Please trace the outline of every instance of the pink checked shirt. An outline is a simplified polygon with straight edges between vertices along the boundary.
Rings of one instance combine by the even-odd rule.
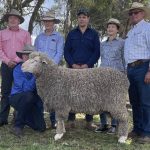
[[[17,51],[21,51],[19,50],[23,49],[24,45],[27,44],[31,44],[31,37],[29,33],[29,32],[26,31],[20,28],[18,28],[20,29],[16,31],[10,30],[8,27],[7,29],[1,30],[0,33],[0,60],[5,63],[6,63],[7,65],[10,60],[17,62],[17,63],[21,61],[21,59],[17,57],[16,52]]]

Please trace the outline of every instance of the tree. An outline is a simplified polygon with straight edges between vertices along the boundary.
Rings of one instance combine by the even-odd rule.
[[[42,10],[42,7],[41,7],[44,2],[44,0],[6,0],[8,1],[4,0],[0,0],[0,4],[1,2],[3,6],[5,11],[4,13],[7,13],[8,12],[13,8],[17,9],[21,14],[21,15],[25,16],[26,15],[31,15],[29,23],[28,31],[32,34],[32,32],[34,27],[35,21],[36,23],[37,17],[41,16],[40,15],[39,12],[42,12],[39,10]],[[1,22],[1,26],[3,23],[4,22]]]

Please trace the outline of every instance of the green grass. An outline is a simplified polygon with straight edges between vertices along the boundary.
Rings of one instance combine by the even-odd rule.
[[[84,129],[85,123],[85,121],[83,121],[83,115],[78,115],[76,123],[76,128],[68,131],[67,132],[61,140],[56,142],[54,140],[55,130],[47,129],[44,133],[40,133],[36,132],[31,129],[26,127],[24,130],[24,134],[25,134],[22,138],[18,138],[11,134],[10,132],[12,125],[10,124],[6,126],[2,127],[0,127],[0,150],[149,150],[150,148],[150,144],[144,144],[146,145],[139,144],[130,140],[128,140],[126,144],[119,144],[117,141],[117,136],[115,135],[109,135],[102,133],[95,133],[91,131],[88,131]],[[94,116],[94,121],[98,122],[98,116]],[[48,116],[44,116],[46,117],[46,122],[49,123],[49,121]],[[11,114],[9,120],[13,119],[12,118],[12,115]],[[131,121],[130,123],[130,129],[131,127]]]

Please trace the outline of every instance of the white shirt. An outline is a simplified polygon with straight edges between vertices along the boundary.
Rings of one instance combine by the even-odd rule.
[[[126,64],[131,63],[137,60],[142,59],[150,59],[150,23],[147,22],[143,20],[140,21],[140,22],[133,26],[129,32],[128,31],[127,37],[125,41],[124,50],[124,55]]]

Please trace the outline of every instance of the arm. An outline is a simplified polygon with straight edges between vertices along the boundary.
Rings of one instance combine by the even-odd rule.
[[[59,36],[56,47],[56,54],[54,58],[54,62],[57,64],[59,64],[62,59],[63,55],[64,51],[63,53],[64,49],[64,40],[63,36],[59,35]]]
[[[121,55],[122,63],[124,68],[124,72],[126,72],[126,67],[124,55],[124,45],[125,41],[123,40],[121,44]]]
[[[98,34],[97,32],[94,38],[94,44],[93,42],[94,46],[94,50],[93,54],[87,63],[88,67],[91,68],[98,60],[100,56],[100,43]]]
[[[71,66],[74,64],[75,64],[75,63],[72,57],[70,52],[72,49],[71,44],[71,40],[70,33],[69,33],[66,40],[64,50],[64,57],[67,63]]]
[[[6,64],[8,65],[8,64],[10,60],[5,54],[2,48],[2,32],[0,32],[0,60]]]
[[[34,43],[34,46],[38,52],[38,37],[40,36],[37,36]]]
[[[26,73],[22,72],[21,67],[21,65],[17,65],[14,70],[13,74],[14,80],[14,86],[18,88],[16,89],[20,89],[20,91],[34,91],[36,86],[35,83],[35,77],[30,73]]]
[[[148,48],[150,54],[150,28],[149,30],[145,32],[145,36],[147,48]],[[150,84],[150,61],[149,63],[149,68],[145,76],[144,82],[147,84]],[[150,60],[150,58],[148,59]]]

